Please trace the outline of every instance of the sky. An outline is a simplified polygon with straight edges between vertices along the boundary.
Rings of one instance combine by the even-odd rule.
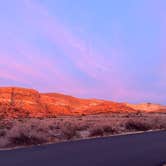
[[[155,103],[166,104],[166,6],[166,0],[141,0],[137,1],[131,0],[52,0],[6,0],[0,2],[0,86],[16,86],[36,89],[42,92],[56,92],[68,94],[79,97],[108,99],[109,100],[134,103],[151,102]]]

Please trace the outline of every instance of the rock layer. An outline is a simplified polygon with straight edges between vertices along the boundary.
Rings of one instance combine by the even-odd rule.
[[[163,106],[158,104],[148,103],[134,104],[130,104],[126,103],[126,105],[136,110],[138,110],[148,112],[166,112],[166,106]]]
[[[70,115],[83,115],[94,114],[114,112],[120,113],[127,112],[135,112],[140,110],[128,104],[109,101],[104,100],[88,99],[81,99],[66,95],[54,93],[48,93],[44,94],[32,89],[19,88],[13,87],[8,87],[6,88],[0,88],[0,117],[3,118],[11,118],[34,117],[50,117]]]

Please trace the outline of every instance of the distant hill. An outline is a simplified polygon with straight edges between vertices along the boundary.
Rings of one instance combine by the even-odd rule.
[[[161,105],[157,104],[149,103],[133,104],[130,104],[126,103],[126,105],[136,110],[139,110],[149,112],[166,112],[166,106]]]
[[[155,105],[151,106],[147,105],[134,105],[126,103],[121,103],[103,100],[93,99],[83,99],[61,94],[55,93],[41,93],[35,90],[15,87],[0,87],[0,118],[11,118],[34,117],[50,117],[70,115],[72,116],[81,115],[95,114],[104,113],[115,112],[119,113],[128,112],[144,111],[148,112],[161,111],[166,111],[166,107],[158,105],[155,108]]]

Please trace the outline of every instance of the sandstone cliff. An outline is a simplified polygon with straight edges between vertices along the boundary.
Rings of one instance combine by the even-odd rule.
[[[127,106],[133,108],[133,109],[147,112],[166,112],[166,106],[163,106],[158,104],[148,103],[134,104],[130,104],[126,103]]]
[[[135,105],[131,105],[123,103],[119,103],[110,101],[91,99],[84,99],[76,98],[71,96],[54,93],[50,93],[42,94],[35,90],[22,88],[10,87],[6,87],[8,88],[0,88],[0,117],[3,118],[10,118],[33,117],[51,117],[69,115],[82,115],[103,113],[114,112],[122,113],[123,112],[135,112],[139,110],[146,111],[148,111],[143,107],[139,107]],[[156,108],[159,110],[161,107]]]
[[[42,94],[35,90],[29,89],[19,88],[13,87],[9,87],[7,88],[0,88],[0,113],[1,117],[9,117],[13,118],[24,117],[52,117],[60,115],[74,115],[89,114],[93,114],[109,112],[132,112],[135,110],[121,103],[117,103],[109,101],[100,100],[86,99],[81,99],[70,96],[54,93]]]

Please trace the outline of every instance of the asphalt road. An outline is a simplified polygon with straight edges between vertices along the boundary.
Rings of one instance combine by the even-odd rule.
[[[0,151],[0,166],[160,166],[162,161],[166,161],[166,131],[161,131],[157,132],[153,132],[141,134],[121,136],[112,137],[108,138],[102,138],[87,140],[73,142],[63,143],[51,145],[45,145],[37,147],[26,148],[14,150],[6,151]]]

